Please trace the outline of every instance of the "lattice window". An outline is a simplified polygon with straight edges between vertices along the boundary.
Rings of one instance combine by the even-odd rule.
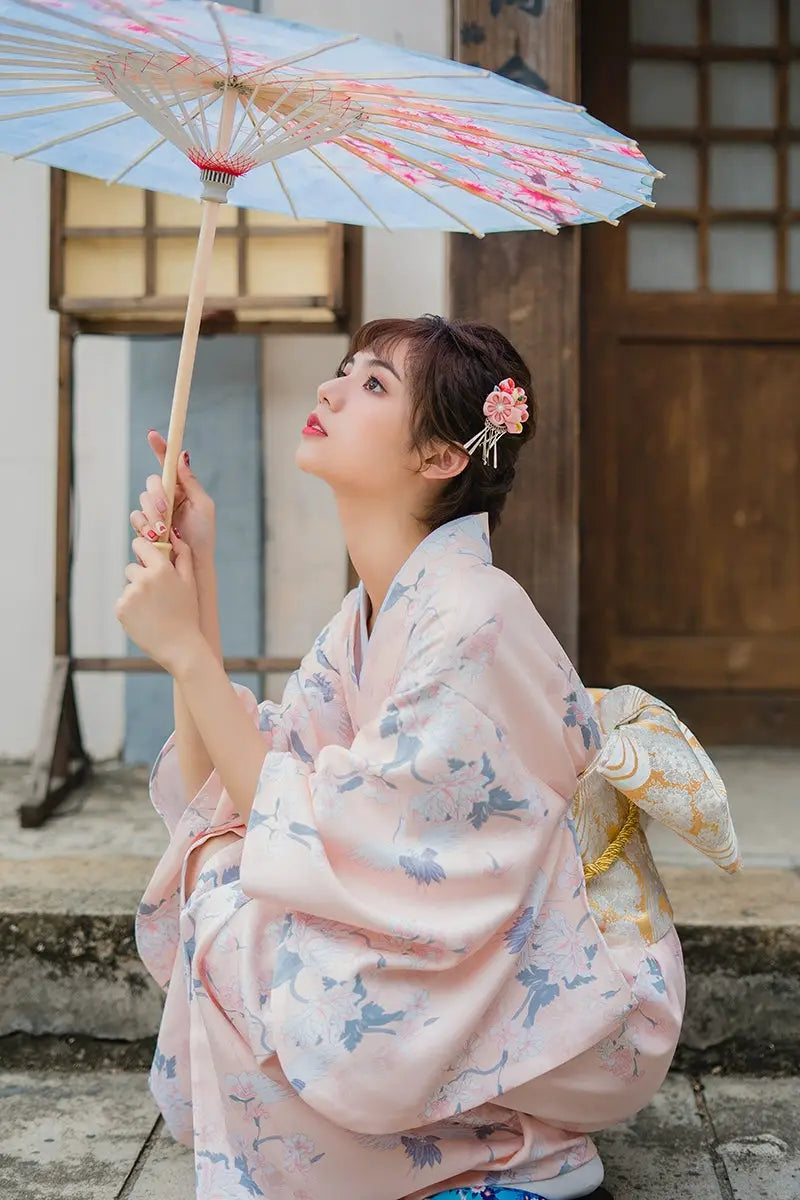
[[[187,199],[103,182],[84,176],[54,170],[51,203],[51,306],[76,318],[84,328],[179,327],[185,307],[200,216],[199,204]],[[354,268],[361,231],[325,222],[300,220],[222,205],[205,312],[222,326],[343,328],[358,305],[357,272]]]
[[[629,0],[628,126],[650,160],[667,174],[654,189],[657,210],[631,214],[628,226],[628,286],[633,291],[800,294],[800,0]]]

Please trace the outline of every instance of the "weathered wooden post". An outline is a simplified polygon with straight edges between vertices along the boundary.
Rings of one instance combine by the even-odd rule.
[[[527,451],[501,527],[494,538],[495,563],[511,573],[526,589],[571,656],[577,653],[579,573],[578,484],[579,462],[579,230],[569,227],[553,237],[542,232],[494,233],[481,241],[463,234],[450,234],[450,308],[453,316],[486,320],[500,328],[517,346],[532,369],[540,406],[540,424],[534,448]],[[572,101],[578,99],[577,28],[576,0],[453,0],[454,57]]]

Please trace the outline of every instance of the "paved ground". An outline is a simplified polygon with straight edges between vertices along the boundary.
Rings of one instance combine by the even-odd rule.
[[[97,1072],[74,1075],[38,1073],[0,1075],[0,1195],[16,1200],[193,1200],[191,1156],[164,1134],[155,1116],[142,1074]],[[694,1081],[673,1074],[653,1104],[635,1120],[598,1138],[607,1170],[606,1186],[614,1200],[794,1200],[800,1195],[800,1091],[795,1080],[709,1077]]]

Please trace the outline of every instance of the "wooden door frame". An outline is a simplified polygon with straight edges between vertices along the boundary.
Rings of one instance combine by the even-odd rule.
[[[695,293],[676,296],[654,293],[626,294],[625,259],[616,240],[623,232],[594,226],[584,240],[581,288],[581,443],[581,521],[580,626],[581,668],[588,682],[601,685],[620,681],[600,677],[614,626],[614,558],[613,529],[608,529],[609,514],[615,514],[616,444],[609,431],[615,419],[605,402],[612,404],[616,389],[615,339],[676,341],[700,344],[713,339],[738,343],[797,343],[800,326],[800,297],[766,295],[741,297]],[[688,724],[701,730],[705,740],[720,743],[796,745],[800,742],[800,693],[778,687],[761,689],[668,687],[658,690]],[[591,108],[597,95],[603,94],[601,118],[616,128],[628,130],[627,90],[623,82],[612,89],[601,86],[608,77],[624,82],[628,71],[626,7],[622,2],[614,20],[605,6],[584,4],[581,30],[583,99]],[[589,301],[602,294],[611,302],[588,309]],[[701,98],[701,121],[707,118],[707,95]],[[778,220],[785,233],[787,213],[779,209]],[[703,20],[708,22],[708,4],[701,0]]]

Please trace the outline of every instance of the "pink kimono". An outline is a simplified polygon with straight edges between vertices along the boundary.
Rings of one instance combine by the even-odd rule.
[[[437,529],[410,555],[386,597],[367,645],[363,590],[351,592],[288,684],[281,706],[240,695],[264,735],[265,760],[247,828],[214,773],[188,805],[171,738],[152,771],[151,795],[170,832],[170,842],[141,903],[136,931],[141,956],[168,994],[150,1084],[172,1134],[194,1149],[199,1200],[418,1200],[446,1188],[506,1184],[558,1197],[585,1195],[603,1176],[589,1132],[626,1118],[649,1102],[667,1072],[678,1038],[685,999],[679,940],[668,918],[656,937],[605,936],[587,891],[572,807],[580,777],[601,749],[598,709],[521,587],[491,564],[486,518],[472,515]],[[230,828],[242,836],[207,863],[194,894],[184,903],[183,872],[190,849]]]

